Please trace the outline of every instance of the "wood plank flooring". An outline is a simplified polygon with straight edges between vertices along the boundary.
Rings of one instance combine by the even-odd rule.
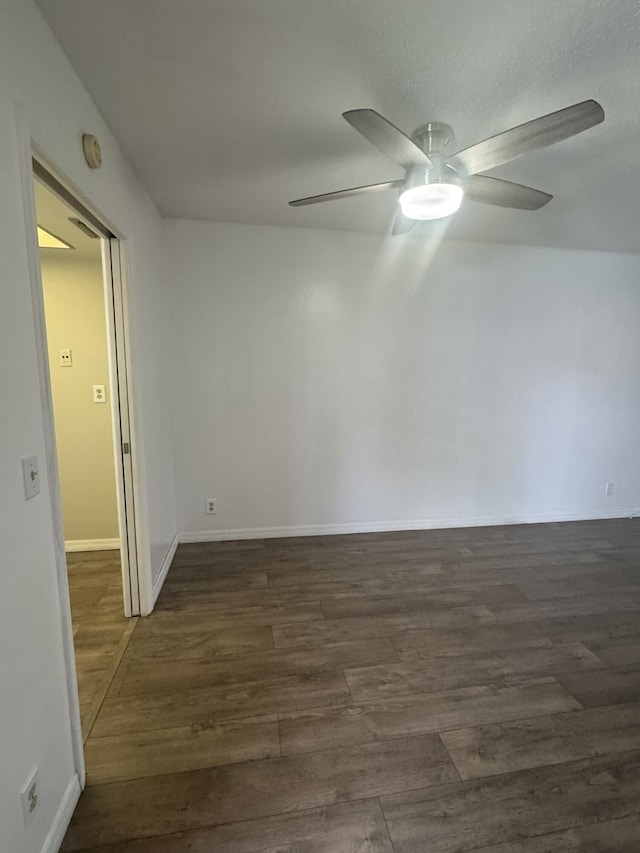
[[[87,784],[63,844],[63,851],[130,853],[558,853],[639,853],[640,835],[640,520],[609,521],[185,545],[179,548],[154,614],[136,623],[86,743]],[[88,642],[93,651],[114,638],[98,621]]]
[[[134,626],[123,614],[123,604],[120,555],[118,550],[86,552],[74,552],[66,554],[74,640],[74,645],[83,737],[86,741],[94,721],[110,686],[118,660],[127,644],[127,636]]]

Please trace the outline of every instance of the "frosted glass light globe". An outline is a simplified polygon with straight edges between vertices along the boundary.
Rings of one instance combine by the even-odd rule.
[[[464,193],[462,187],[456,184],[447,182],[436,182],[415,186],[403,191],[399,198],[400,207],[404,216],[410,219],[419,220],[430,220],[442,218],[451,215],[459,209]]]

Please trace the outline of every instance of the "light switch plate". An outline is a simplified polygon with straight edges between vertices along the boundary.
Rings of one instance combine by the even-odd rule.
[[[23,816],[24,828],[26,829],[33,817],[37,807],[39,799],[39,786],[38,769],[36,766],[32,771],[27,780],[20,793]]]
[[[38,468],[38,461],[36,455],[32,455],[21,460],[22,466],[25,499],[28,500],[36,496],[40,491],[40,482]]]

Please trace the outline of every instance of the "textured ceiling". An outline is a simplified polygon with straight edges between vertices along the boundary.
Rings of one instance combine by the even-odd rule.
[[[631,0],[306,0],[38,0],[39,6],[164,216],[370,231],[385,231],[396,207],[393,192],[293,210],[287,206],[288,199],[399,177],[402,171],[354,131],[339,115],[348,108],[373,107],[409,133],[428,120],[452,124],[459,148],[527,120],[587,98],[599,100],[606,113],[605,123],[575,138],[495,170],[494,174],[554,193],[552,204],[534,214],[465,203],[450,225],[449,236],[465,239],[640,252],[640,2]]]

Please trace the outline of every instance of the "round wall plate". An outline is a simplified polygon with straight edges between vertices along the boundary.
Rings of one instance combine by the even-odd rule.
[[[100,144],[96,136],[85,133],[82,137],[82,142],[84,157],[87,164],[91,169],[98,169],[102,164],[102,156]]]

